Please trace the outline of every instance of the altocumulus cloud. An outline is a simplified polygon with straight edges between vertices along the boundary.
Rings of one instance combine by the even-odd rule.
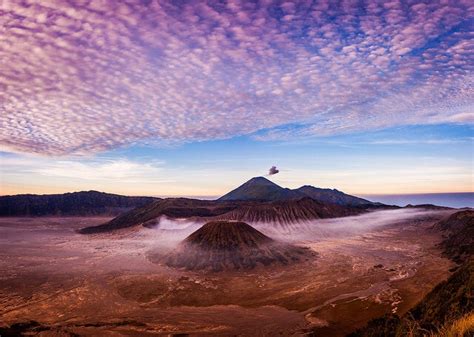
[[[473,28],[474,4],[471,0],[447,1],[303,1],[299,2],[197,1],[17,1],[3,0],[0,4],[0,124],[0,144],[6,150],[53,155],[94,153],[120,146],[140,142],[168,143],[223,138],[266,130],[257,135],[261,139],[323,135],[404,124],[455,122],[472,122],[474,49]],[[302,126],[295,130],[281,127],[292,123]]]

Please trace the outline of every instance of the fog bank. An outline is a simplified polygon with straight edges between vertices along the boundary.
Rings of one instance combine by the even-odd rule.
[[[350,236],[360,234],[412,219],[418,218],[429,217],[444,211],[427,210],[421,209],[403,209],[375,211],[360,215],[339,218],[323,219],[314,220],[314,221],[289,224],[269,223],[248,223],[252,226],[270,237],[283,241],[296,242],[314,242],[336,237]],[[191,221],[184,219],[172,219],[165,217],[157,218],[157,223],[153,230],[156,244],[160,243],[163,244],[172,245],[177,243],[202,226],[204,222]]]

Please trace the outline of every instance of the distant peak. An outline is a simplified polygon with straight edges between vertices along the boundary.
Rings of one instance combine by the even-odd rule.
[[[268,179],[262,176],[257,176],[252,178],[248,181],[259,181],[257,180],[265,181],[269,181]]]
[[[290,199],[296,197],[296,192],[283,188],[271,181],[264,177],[260,176],[252,178],[243,184],[220,198],[219,200],[252,200],[269,201],[281,199]]]
[[[274,184],[273,182],[266,178],[262,176],[257,176],[259,177],[254,177],[247,181],[247,183],[253,182],[256,183],[265,183]]]

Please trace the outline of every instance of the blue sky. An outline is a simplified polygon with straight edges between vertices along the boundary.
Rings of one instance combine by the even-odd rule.
[[[1,194],[46,193],[93,189],[126,194],[167,195],[218,195],[254,176],[265,174],[270,166],[275,165],[282,171],[271,179],[285,186],[294,187],[305,184],[338,188],[351,193],[411,193],[472,191],[474,100],[474,3],[469,0],[447,2],[442,0],[280,1],[122,1],[46,2],[34,0],[30,2],[5,1],[0,4],[2,33],[0,47],[1,70],[0,77],[0,108]]]
[[[306,184],[340,189],[352,194],[389,194],[412,193],[461,192],[473,191],[472,179],[473,165],[473,131],[471,126],[449,124],[398,127],[375,131],[318,138],[314,137],[290,141],[256,140],[249,136],[236,137],[227,140],[196,142],[159,148],[154,146],[135,146],[118,149],[89,157],[65,157],[54,159],[47,157],[30,156],[2,153],[2,185],[11,193],[19,192],[54,193],[78,190],[97,189],[116,193],[140,195],[155,195],[218,196],[254,176],[265,175],[270,166],[276,165],[281,171],[270,178],[277,183],[292,188]]]

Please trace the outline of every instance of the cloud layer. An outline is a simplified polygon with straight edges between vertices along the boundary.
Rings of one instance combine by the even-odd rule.
[[[341,1],[261,2],[233,1],[223,2],[179,1],[13,1],[5,0],[0,3],[0,144],[6,150],[53,155],[92,153],[139,142],[169,143],[222,138],[255,133],[258,139],[274,139],[322,135],[385,127],[400,124],[456,122],[471,123],[474,101],[472,71],[474,67],[473,1]]]
[[[4,157],[1,158],[3,174],[7,177],[18,176],[26,183],[28,175],[34,177],[41,181],[43,181],[48,178],[54,179],[59,178],[71,179],[75,181],[81,180],[85,182],[101,182],[119,184],[125,183],[136,184],[151,184],[172,182],[172,180],[164,179],[159,177],[162,173],[162,169],[163,163],[158,161],[150,161],[146,163],[134,161],[122,158],[99,158],[84,160],[77,160],[77,158],[69,158],[65,160],[52,160],[49,158],[34,157],[26,158]]]

